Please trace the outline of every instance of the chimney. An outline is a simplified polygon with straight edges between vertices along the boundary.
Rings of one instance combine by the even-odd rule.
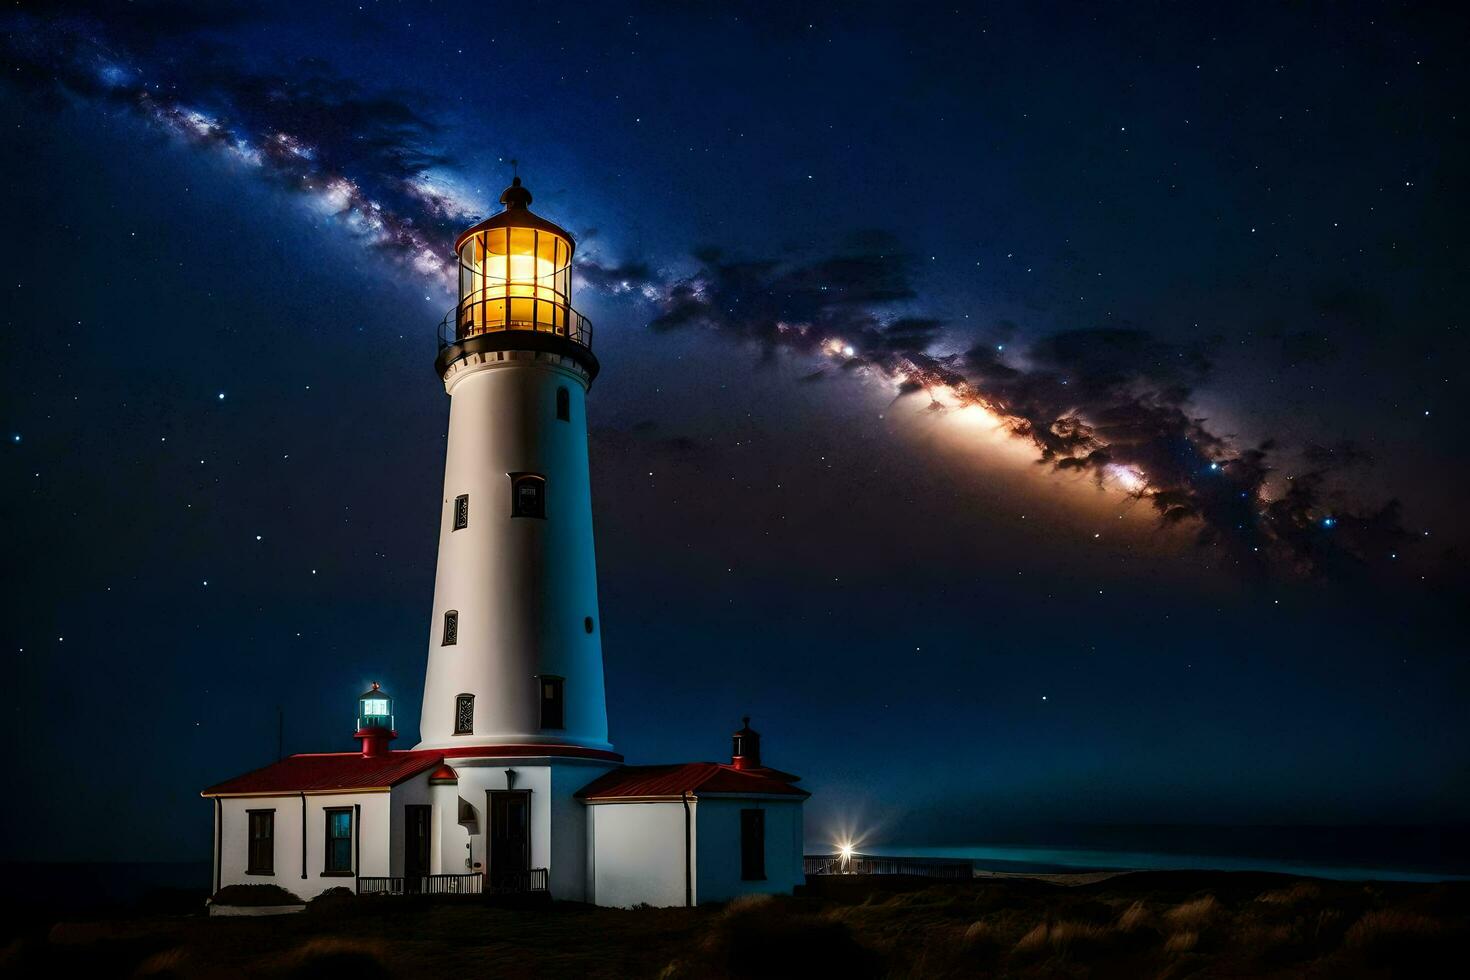
[[[742,727],[732,735],[732,767],[740,770],[761,768],[760,741],[760,734],[749,727],[750,718],[746,715],[742,720]]]

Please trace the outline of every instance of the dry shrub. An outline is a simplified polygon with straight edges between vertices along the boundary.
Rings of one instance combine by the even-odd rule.
[[[1258,896],[1255,901],[1263,903],[1287,906],[1293,906],[1303,902],[1317,900],[1321,895],[1321,890],[1319,886],[1310,882],[1298,882],[1287,888],[1267,891]]]
[[[972,948],[997,945],[1001,942],[1001,938],[994,927],[990,924],[983,920],[975,920],[963,931],[962,944],[967,947]]]
[[[1194,949],[1199,942],[1199,933],[1193,929],[1172,933],[1167,939],[1164,947],[1165,951],[1175,953],[1186,952]]]
[[[177,947],[159,952],[143,960],[134,971],[133,976],[155,980],[162,980],[162,978],[187,976],[193,971],[187,969],[187,955],[184,949]]]
[[[1345,943],[1348,947],[1360,949],[1393,945],[1397,945],[1399,941],[1431,938],[1439,935],[1443,930],[1443,926],[1438,920],[1418,913],[1396,910],[1375,910],[1365,914],[1346,932]]]
[[[378,980],[392,975],[386,964],[384,955],[385,945],[382,941],[368,941],[331,937],[323,937],[310,940],[287,956],[285,964],[285,976],[315,980]]]
[[[693,976],[765,977],[770,974],[773,963],[780,963],[782,972],[794,975],[839,975],[856,978],[876,976],[881,972],[877,956],[859,943],[846,923],[807,912],[788,899],[779,900],[769,895],[742,896],[728,903],[699,946],[698,953],[703,962],[686,961],[677,965]]]
[[[222,888],[212,896],[212,902],[220,905],[254,907],[303,904],[303,899],[283,887],[273,884],[232,884]]]
[[[1292,942],[1296,938],[1294,928],[1288,924],[1269,925],[1258,923],[1250,923],[1243,927],[1236,938],[1236,945],[1244,949],[1265,952]]]
[[[342,886],[327,889],[313,898],[308,902],[306,911],[313,914],[338,913],[356,906],[361,900],[353,890]]]
[[[1079,921],[1064,920],[1051,923],[1040,923],[1024,934],[1015,946],[1015,953],[1022,955],[1032,954],[1046,950],[1059,954],[1078,953],[1098,947],[1106,942],[1110,934],[1110,929]]]
[[[1166,916],[1171,924],[1181,930],[1198,932],[1199,928],[1209,922],[1219,910],[1219,904],[1213,896],[1208,894],[1200,898],[1185,902],[1167,911]]]
[[[1015,952],[1019,954],[1033,953],[1045,946],[1047,938],[1048,928],[1045,923],[1039,923],[1020,938],[1015,947]]]
[[[727,903],[722,912],[723,917],[727,918],[736,917],[763,909],[773,904],[775,900],[773,895],[761,893],[738,896]]]
[[[1150,914],[1142,901],[1134,901],[1120,916],[1117,925],[1118,929],[1124,932],[1132,932],[1148,924]]]

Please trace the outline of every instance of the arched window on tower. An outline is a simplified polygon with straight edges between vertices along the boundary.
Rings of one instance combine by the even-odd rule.
[[[559,421],[570,421],[570,398],[568,389],[563,386],[557,388],[556,399],[556,416]]]
[[[458,614],[457,610],[445,611],[442,640],[441,645],[445,646],[457,644]]]
[[[455,722],[454,734],[459,735],[473,734],[474,710],[474,695],[466,693],[458,695],[456,699]]]

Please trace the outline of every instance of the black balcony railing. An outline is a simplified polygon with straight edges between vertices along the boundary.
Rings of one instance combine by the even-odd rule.
[[[477,895],[483,892],[483,876],[476,873],[463,874],[445,874],[414,876],[376,877],[358,877],[358,893],[362,895]]]
[[[438,343],[440,349],[475,336],[503,331],[527,331],[561,336],[591,350],[593,329],[591,321],[568,305],[543,299],[519,299],[509,302],[502,298],[493,300],[466,299],[447,312],[438,327]]]
[[[844,860],[840,855],[805,855],[804,860],[804,874],[810,875],[905,875],[945,879],[970,879],[974,876],[973,862],[964,859],[887,857],[854,855]]]
[[[544,867],[522,871],[497,873],[492,871],[489,876],[489,892],[493,895],[511,895],[548,892],[548,871]]]

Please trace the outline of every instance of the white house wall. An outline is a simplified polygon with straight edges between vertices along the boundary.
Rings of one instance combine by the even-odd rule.
[[[741,895],[763,893],[790,894],[796,886],[804,882],[802,805],[800,801],[721,798],[704,795],[699,800],[697,812],[698,839],[701,845],[695,852],[699,902],[723,902]],[[765,880],[742,881],[740,811],[746,809],[765,810]]]
[[[306,875],[302,876],[302,797],[298,795],[225,798],[221,800],[222,831],[219,845],[220,885],[243,884],[275,884],[307,900],[334,886],[354,887],[353,876],[324,876],[326,808],[361,807],[355,832],[359,835],[353,861],[361,860],[360,875],[385,876],[389,874],[389,843],[392,831],[390,793],[309,795],[305,797]],[[273,870],[271,874],[249,874],[246,870],[248,862],[248,812],[252,810],[273,810]]]
[[[656,802],[652,803],[600,803],[587,806],[589,852],[591,856],[592,901],[601,906],[628,907],[644,903],[658,907],[686,905],[685,870],[685,810],[682,802]],[[697,826],[691,825],[691,847],[697,848]],[[690,802],[692,812],[699,804]]]

